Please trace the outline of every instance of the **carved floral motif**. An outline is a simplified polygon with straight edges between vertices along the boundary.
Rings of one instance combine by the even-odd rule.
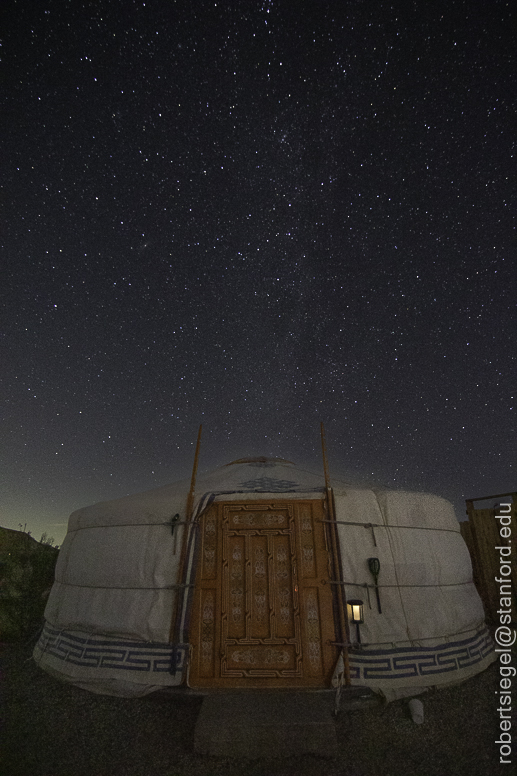
[[[289,662],[289,653],[285,650],[273,649],[271,648],[267,650],[265,660],[264,662],[267,664],[274,663],[284,663],[284,664]]]
[[[261,624],[265,621],[266,607],[266,580],[265,553],[264,548],[256,545],[254,555],[255,564],[254,583],[254,590],[255,616],[257,623]]]
[[[255,648],[246,650],[236,650],[232,653],[231,658],[232,662],[237,663],[243,663],[249,665],[280,663],[285,664],[289,662],[289,654],[287,650],[275,649],[274,648],[260,649]]]
[[[238,525],[251,526],[264,523],[269,526],[279,526],[285,524],[286,516],[281,514],[261,513],[246,513],[244,514],[237,514],[233,515],[232,521],[234,525]]]
[[[265,608],[266,600],[266,595],[264,591],[260,591],[254,595],[255,605],[255,613],[257,622],[260,623],[264,622],[265,613],[266,607]]]
[[[301,512],[301,533],[302,555],[302,567],[303,575],[307,577],[313,576],[315,572],[314,561],[314,549],[313,530],[310,510],[307,506],[303,506]]]
[[[279,546],[276,553],[276,575],[277,579],[284,579],[288,578],[289,574],[287,564],[288,556],[286,550],[284,546]]]
[[[201,644],[201,658],[203,663],[210,663],[212,658],[214,627],[214,596],[212,591],[208,591],[204,600],[202,613]]]
[[[241,618],[242,614],[243,588],[231,588],[231,606],[232,618],[234,622],[239,622]]]
[[[231,658],[233,662],[237,663],[254,664],[255,662],[255,651],[248,649],[250,650],[237,650],[233,652]]]
[[[206,517],[203,555],[204,565],[204,574],[205,578],[212,578],[215,573],[216,539],[216,517],[214,513],[209,513]]]
[[[283,588],[278,591],[278,595],[280,606],[280,619],[283,624],[288,624],[291,618],[290,605],[290,590],[287,588]]]
[[[314,552],[312,547],[302,547],[303,555],[302,559],[304,567],[312,567],[314,556]]]
[[[244,575],[242,561],[243,560],[241,546],[235,542],[231,551],[231,557],[230,576],[231,580],[230,599],[230,609],[233,622],[237,623],[241,621],[243,612],[244,584]]]
[[[261,547],[255,547],[255,577],[263,578],[265,575],[265,566],[264,549]]]
[[[306,630],[308,646],[308,658],[315,668],[319,668],[321,650],[320,641],[319,615],[315,591],[309,591],[306,603],[307,608],[306,621]]]

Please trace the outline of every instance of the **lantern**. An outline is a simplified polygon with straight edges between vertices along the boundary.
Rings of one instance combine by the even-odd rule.
[[[347,601],[348,618],[350,623],[356,623],[357,644],[361,644],[359,625],[364,622],[364,618],[363,601],[358,599],[352,599]]]

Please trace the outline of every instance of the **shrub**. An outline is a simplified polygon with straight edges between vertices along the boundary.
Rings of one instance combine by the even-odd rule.
[[[43,624],[43,615],[48,595],[54,579],[54,573],[58,552],[47,541],[42,544],[36,542],[16,544],[10,547],[10,552],[2,565],[0,587],[0,618],[1,638],[7,640],[28,638]],[[42,539],[46,540],[45,534]]]

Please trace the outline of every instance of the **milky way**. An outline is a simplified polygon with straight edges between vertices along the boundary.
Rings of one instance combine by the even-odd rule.
[[[282,456],[320,471],[319,422],[325,422],[331,469],[390,486],[432,491],[452,500],[462,518],[464,498],[508,491],[515,487],[513,436],[515,253],[512,218],[515,63],[511,13],[506,3],[416,3],[399,12],[387,4],[356,2],[72,2],[7,2],[4,40],[6,103],[4,126],[5,210],[2,346],[3,404],[1,525],[27,524],[37,538],[45,529],[61,542],[68,513],[83,505],[164,484],[189,474],[199,423],[204,428],[200,464],[204,469],[247,454]]]

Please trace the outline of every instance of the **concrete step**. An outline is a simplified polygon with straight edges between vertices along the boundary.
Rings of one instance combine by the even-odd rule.
[[[282,757],[310,753],[331,758],[337,756],[337,742],[333,712],[335,694],[293,691],[218,691],[204,697],[195,730],[195,751],[201,755],[239,757],[252,759],[264,757]]]

